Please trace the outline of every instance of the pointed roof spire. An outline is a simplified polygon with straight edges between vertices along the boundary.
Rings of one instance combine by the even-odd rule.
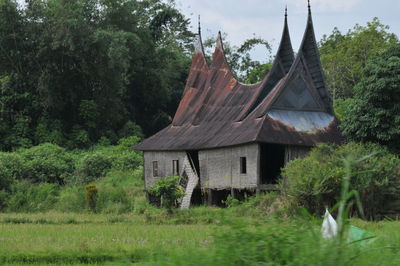
[[[310,0],[308,0],[308,10],[310,14],[311,12],[311,7]]]
[[[201,29],[200,18],[200,14],[198,17],[198,32],[195,43],[195,53],[203,53],[204,55],[204,51],[201,35]]]
[[[288,14],[287,13],[287,6],[286,4],[285,11],[285,17],[286,19]]]
[[[328,113],[332,113],[332,108],[328,92],[326,86],[323,70],[321,64],[317,42],[315,36],[312,18],[310,5],[310,1],[308,0],[309,6],[309,11],[306,28],[300,48],[297,54],[296,59],[291,68],[289,72],[288,80],[299,73],[304,76],[304,80],[307,80],[307,83],[311,85],[310,87],[310,91],[315,91],[312,93],[318,95],[315,98]],[[290,86],[289,82],[284,86],[288,87]]]
[[[216,48],[219,49],[223,49],[223,44],[221,30],[220,32],[219,30],[216,44]]]
[[[201,24],[200,15],[198,15],[198,34],[201,35]]]

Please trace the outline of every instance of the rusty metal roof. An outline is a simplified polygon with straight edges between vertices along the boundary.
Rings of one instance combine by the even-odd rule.
[[[306,29],[301,46],[295,59],[293,52],[286,17],[280,45],[271,70],[260,83],[252,84],[243,84],[236,80],[225,57],[221,36],[218,35],[217,42],[211,65],[207,64],[201,42],[200,34],[184,92],[181,101],[171,124],[153,136],[143,141],[133,148],[140,150],[193,150],[217,148],[254,142],[276,143],[288,145],[296,145],[313,146],[321,142],[339,143],[344,140],[338,129],[338,122],[332,111],[332,106],[326,88],[313,28],[311,12],[309,11]]]

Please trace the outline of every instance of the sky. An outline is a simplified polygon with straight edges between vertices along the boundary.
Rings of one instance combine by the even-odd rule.
[[[293,49],[298,50],[305,29],[307,17],[307,0],[177,0],[177,6],[191,21],[192,31],[197,32],[198,16],[200,14],[203,39],[217,36],[218,30],[228,34],[227,41],[234,45],[239,45],[246,40],[255,36],[263,38],[272,44],[274,52],[278,47],[283,27],[284,11],[286,4],[288,9],[288,20]],[[400,36],[400,0],[311,0],[311,4],[315,31],[317,42],[325,34],[329,35],[335,27],[344,32],[354,27],[355,24],[365,25],[375,17],[379,18],[382,23],[390,26],[390,31]],[[253,52],[255,59],[263,61],[267,59],[265,48],[260,47]]]

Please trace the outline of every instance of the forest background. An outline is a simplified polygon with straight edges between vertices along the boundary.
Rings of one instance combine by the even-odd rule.
[[[116,144],[120,138],[136,135],[140,137],[150,136],[170,123],[182,94],[190,65],[195,34],[189,31],[189,21],[176,7],[174,1],[123,1],[89,0],[64,1],[60,0],[39,1],[29,0],[23,8],[14,0],[0,0],[0,150],[7,151],[30,147],[43,143],[52,143],[69,149],[88,148],[97,143]],[[345,34],[336,29],[319,41],[322,63],[325,70],[327,83],[339,117],[343,119],[354,93],[354,87],[360,80],[368,59],[373,55],[398,42],[397,36],[390,32],[389,27],[380,23],[379,19],[375,18],[365,26],[356,25]],[[269,42],[259,38],[247,39],[238,47],[225,43],[226,54],[233,70],[240,81],[251,83],[259,81],[270,68],[273,57]],[[265,61],[261,62],[251,58],[251,49],[260,45],[265,47]],[[204,41],[209,59],[213,49],[214,40],[210,39]]]

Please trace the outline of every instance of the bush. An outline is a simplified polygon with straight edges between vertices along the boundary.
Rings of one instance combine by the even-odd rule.
[[[83,156],[79,161],[77,165],[75,174],[77,179],[77,183],[81,184],[85,184],[90,183],[101,177],[105,175],[108,170],[112,168],[112,158],[106,154],[99,152],[89,153]]]
[[[75,158],[63,148],[53,144],[45,143],[28,149],[22,150],[19,152],[24,161],[24,169],[23,178],[28,179],[35,183],[46,182],[51,183],[64,184],[71,176],[75,168]]]
[[[7,203],[9,194],[4,190],[0,190],[0,211],[2,211],[7,207]]]
[[[11,185],[13,184],[15,180],[11,174],[10,175],[9,169],[8,169],[2,165],[0,165],[0,190],[10,190]]]
[[[83,212],[86,210],[85,205],[86,207],[85,194],[84,187],[82,186],[73,186],[75,187],[70,187],[64,188],[60,191],[60,195],[59,195],[57,204],[55,205],[55,209],[56,209],[63,212]]]
[[[134,199],[128,195],[124,187],[120,186],[104,185],[99,186],[99,191],[96,202],[97,210],[98,212],[107,213],[112,213],[119,214],[128,212],[132,210],[133,208]]]
[[[135,145],[141,139],[135,135],[130,137],[120,139],[116,148],[116,154],[118,154],[113,162],[113,168],[120,170],[131,170],[135,169],[141,165],[143,165],[143,159],[142,152],[136,151],[130,148]]]
[[[308,157],[290,162],[283,170],[283,175],[285,178],[281,184],[281,190],[291,203],[295,206],[301,206],[306,208],[313,213],[322,213],[327,205],[331,207],[335,205],[340,196],[341,183],[342,179],[345,175],[345,169],[343,160],[349,156],[357,159],[366,158],[353,167],[352,172],[350,188],[359,192],[366,216],[371,219],[377,218],[382,214],[386,201],[390,200],[394,200],[399,197],[400,189],[400,159],[386,150],[386,149],[374,144],[366,144],[350,143],[343,146],[339,146],[320,145],[312,150]]]
[[[0,153],[0,190],[10,191],[11,186],[15,181],[16,179],[20,179],[22,178],[24,166],[23,162],[22,157],[15,153]]]
[[[96,212],[97,197],[98,191],[98,190],[95,184],[89,184],[85,186],[85,197],[87,206],[92,212]]]
[[[178,183],[179,177],[175,176],[171,176],[173,177],[165,177],[157,180],[156,184],[152,187],[150,188],[149,192],[153,195],[160,198],[161,200],[161,206],[167,208],[170,212],[174,206],[176,206],[177,201],[183,197],[184,196],[184,192],[181,188]]]
[[[7,207],[8,211],[19,212],[24,212],[47,211],[52,209],[57,202],[60,190],[58,186],[54,184],[45,183],[38,185],[33,185],[28,182],[18,182],[12,186],[12,192],[10,197],[7,203]]]

